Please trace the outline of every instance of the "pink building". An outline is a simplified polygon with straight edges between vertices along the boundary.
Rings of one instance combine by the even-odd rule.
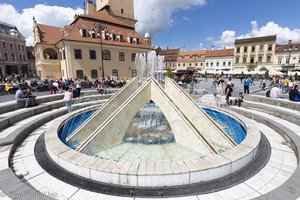
[[[25,39],[15,26],[2,22],[0,22],[0,74],[4,75],[5,74],[11,75],[14,74],[27,74],[28,76],[28,57],[26,48]]]

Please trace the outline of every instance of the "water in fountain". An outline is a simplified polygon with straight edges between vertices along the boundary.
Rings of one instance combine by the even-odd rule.
[[[146,54],[144,53],[138,53],[136,56],[135,63],[135,67],[137,70],[137,75],[140,81],[143,82],[148,78],[151,77],[155,77],[160,83],[163,78],[160,73],[160,77],[156,76],[157,72],[163,72],[162,71],[163,69],[165,64],[164,63],[164,56],[160,56],[160,55],[157,56],[155,51],[151,51]]]
[[[174,136],[169,124],[163,114],[160,110],[158,106],[151,102],[152,103],[146,103],[140,110],[136,115],[130,124],[128,129],[124,137],[124,143],[147,144],[162,144],[175,142]]]

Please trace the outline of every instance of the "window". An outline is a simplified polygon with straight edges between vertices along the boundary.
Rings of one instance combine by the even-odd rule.
[[[85,29],[81,29],[82,35],[82,37],[88,37],[87,30]]]
[[[132,53],[131,56],[131,61],[134,62],[135,62],[136,54],[137,53]]]
[[[74,49],[75,59],[82,59],[82,54],[81,49]]]
[[[223,62],[223,66],[226,66],[226,62]]]
[[[113,32],[112,37],[113,41],[116,41],[117,39],[115,32],[114,34]]]
[[[90,50],[90,59],[92,60],[96,60],[96,51],[94,50]]]
[[[136,43],[139,44],[140,42],[139,43],[139,38],[136,38]]]
[[[247,59],[247,57],[243,57],[243,63],[246,63]]]
[[[258,61],[258,63],[262,63],[262,56],[259,56]]]
[[[25,55],[23,55],[23,61],[27,61],[25,59]]]
[[[235,61],[237,63],[239,63],[239,57],[237,57]]]
[[[267,63],[270,63],[271,61],[271,56],[267,56]]]
[[[217,61],[216,66],[219,66],[219,62],[218,63]]]
[[[300,56],[298,59],[298,63],[300,63]]]
[[[290,58],[286,58],[286,64],[289,64],[290,62]]]
[[[119,39],[121,43],[122,41],[123,43],[124,39],[123,35],[119,35]]]
[[[104,50],[102,54],[103,58],[103,60],[111,60],[111,55],[110,51],[106,50]]]
[[[195,66],[198,66],[198,63],[196,63]]]
[[[22,61],[22,55],[19,55],[20,61]]]
[[[206,67],[210,66],[209,65],[209,63],[206,63]]]
[[[260,45],[260,49],[258,50],[263,51],[264,47],[263,45]]]
[[[247,52],[248,51],[248,47],[244,47],[244,52]]]
[[[4,53],[4,58],[6,62],[8,59],[8,54],[6,53]]]
[[[81,70],[76,70],[76,77],[79,79],[83,79],[84,78],[83,73],[83,71]]]
[[[183,66],[185,66],[185,63],[183,63]]]
[[[251,57],[250,59],[250,63],[253,64],[254,62],[254,57]]]
[[[210,66],[213,66],[213,62],[212,63],[211,61]]]
[[[97,70],[93,69],[92,71],[91,69],[91,75],[92,79],[97,79],[98,77],[98,75]]]
[[[119,52],[119,61],[125,61],[125,53],[123,52]]]
[[[124,14],[124,9],[121,9],[121,14]]]
[[[130,43],[133,43],[133,39],[134,38],[130,37]]]
[[[12,61],[15,61],[15,56],[16,55],[12,54],[11,53]]]
[[[11,42],[10,45],[11,50],[13,50],[13,44]]]
[[[189,66],[192,66],[191,62],[190,64],[189,62]]]
[[[112,72],[112,76],[114,77],[118,77],[118,70],[117,69],[113,69]]]
[[[237,53],[240,53],[240,47],[237,47]]]
[[[136,69],[132,69],[132,77],[136,77],[137,75],[137,70]]]
[[[22,51],[24,51],[24,45],[22,45]]]
[[[92,38],[96,38],[96,31],[94,30],[92,30],[91,34]]]
[[[18,47],[19,51],[21,51],[21,46],[19,44]]]
[[[66,59],[66,54],[64,49],[63,52],[63,59]]]
[[[255,48],[256,50],[255,46],[252,46],[251,51],[254,52],[255,52]]]
[[[268,45],[268,51],[272,51],[272,45],[270,45],[272,44]]]
[[[279,58],[278,60],[278,64],[281,64],[282,62],[282,58]]]
[[[203,66],[203,63],[200,63],[200,66]]]
[[[6,48],[6,43],[4,42],[2,42],[2,45],[5,50]]]
[[[228,66],[231,66],[231,62],[228,62]]]
[[[109,40],[109,34],[107,33],[105,33],[105,40]]]

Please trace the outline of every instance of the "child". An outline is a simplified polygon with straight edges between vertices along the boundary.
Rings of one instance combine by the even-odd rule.
[[[68,112],[68,113],[72,112],[72,106],[71,108],[72,104],[73,95],[72,88],[67,86],[66,85],[66,89],[64,97],[65,104],[67,108]]]

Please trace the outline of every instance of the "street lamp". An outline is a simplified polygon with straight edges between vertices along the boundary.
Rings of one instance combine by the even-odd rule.
[[[103,44],[102,37],[102,33],[105,33],[106,34],[107,27],[103,25],[99,25],[98,28],[98,32],[97,36],[101,37],[100,38],[100,44],[101,60],[101,68],[102,76],[102,80],[105,80],[104,66],[103,53]]]
[[[287,64],[286,76],[287,74],[288,76],[289,66],[290,68],[290,63],[292,48],[292,40],[289,40],[288,43],[288,51],[289,55],[288,53],[288,59],[286,64]],[[287,51],[287,49],[284,50]]]

